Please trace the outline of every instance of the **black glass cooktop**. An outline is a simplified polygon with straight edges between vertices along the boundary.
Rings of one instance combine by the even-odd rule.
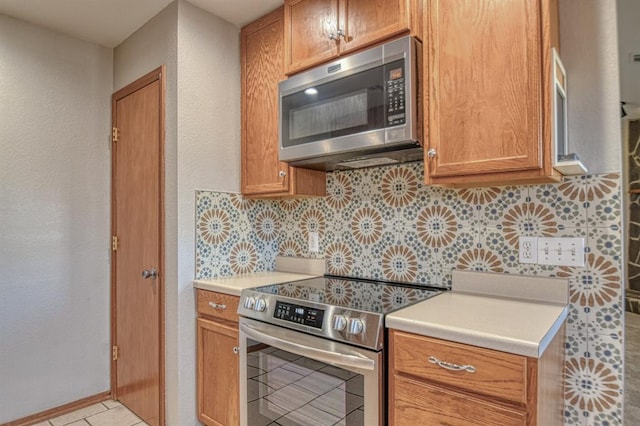
[[[330,276],[316,278],[259,287],[251,290],[263,293],[283,296],[299,300],[364,311],[386,314],[426,299],[427,299],[446,290],[441,288],[411,286],[399,284]]]

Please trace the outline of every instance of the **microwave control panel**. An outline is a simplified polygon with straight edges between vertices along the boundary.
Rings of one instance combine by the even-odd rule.
[[[386,101],[385,103],[386,109],[385,113],[387,118],[386,127],[406,124],[405,80],[404,65],[404,61],[402,60],[385,65],[386,89]]]

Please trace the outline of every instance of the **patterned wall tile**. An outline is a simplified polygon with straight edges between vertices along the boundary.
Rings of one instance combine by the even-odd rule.
[[[622,331],[622,237],[620,229],[620,176],[616,174],[570,177],[558,184],[464,189],[457,190],[424,185],[422,164],[413,164],[331,173],[327,175],[327,197],[314,199],[269,201],[247,200],[236,194],[224,194],[201,191],[196,194],[196,278],[205,278],[274,268],[275,255],[317,257],[325,258],[328,273],[384,280],[403,281],[450,287],[452,268],[568,278],[570,285],[570,302],[566,342],[565,425],[620,424],[622,397],[621,335]],[[518,241],[520,236],[585,237],[586,267],[519,264]],[[311,230],[320,234],[320,253],[308,253],[308,234]]]

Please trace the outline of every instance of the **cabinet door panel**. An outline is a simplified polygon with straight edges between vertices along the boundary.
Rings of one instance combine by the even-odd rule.
[[[234,347],[239,345],[237,328],[202,319],[197,319],[197,331],[198,345],[197,349],[198,365],[198,412],[200,421],[207,425],[233,426],[239,424],[239,358],[234,352]]]
[[[338,0],[293,0],[285,2],[285,30],[284,34],[285,46],[285,73],[290,74],[326,61],[338,56],[338,42],[329,38],[331,33],[336,34],[338,27]]]
[[[493,403],[399,376],[393,376],[390,393],[390,424],[397,426],[434,425],[465,426],[473,425],[492,426],[514,426],[526,424],[526,414],[516,409],[512,409]]]
[[[470,175],[542,168],[542,122],[540,10],[540,1],[507,0],[503,1],[432,0],[425,5],[425,20],[429,41],[428,57],[429,69],[428,117],[429,147],[435,149],[438,154],[433,158],[425,158],[429,175],[433,177]]]
[[[409,2],[405,0],[341,0],[338,26],[345,32],[345,37],[341,41],[341,53],[345,53],[393,36],[409,29]]]
[[[241,73],[242,95],[242,194],[252,194],[285,192],[289,191],[289,169],[287,164],[279,161],[278,142],[278,82],[284,78],[283,69],[283,40],[284,22],[282,8],[251,25],[243,28],[241,35],[242,65]]]

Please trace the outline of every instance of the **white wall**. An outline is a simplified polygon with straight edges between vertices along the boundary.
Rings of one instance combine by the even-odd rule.
[[[624,101],[640,105],[640,62],[634,63],[630,61],[630,55],[635,54],[640,54],[640,26],[638,22],[640,18],[640,1],[636,0],[617,0],[618,14],[618,20],[619,52],[621,99]]]
[[[185,425],[198,424],[196,417],[196,386],[195,377],[196,355],[194,292],[192,285],[195,268],[195,190],[200,188],[224,191],[239,191],[240,177],[240,95],[239,32],[238,28],[184,1],[173,2],[114,50],[114,90],[121,88],[163,63],[167,65],[165,173],[166,229],[166,347],[166,395],[167,425]]]
[[[614,2],[598,0],[560,0],[561,57],[567,72],[568,80],[568,99],[569,151],[578,153],[589,169],[589,174],[621,171],[620,110],[616,10]]]
[[[179,399],[177,392],[178,382],[177,356],[178,352],[177,315],[177,261],[178,257],[177,224],[177,48],[177,3],[173,2],[114,49],[113,73],[114,91],[124,87],[150,71],[164,64],[166,68],[165,119],[165,271],[162,271],[165,281],[165,309],[166,345],[165,349],[166,411],[166,421],[168,425],[178,425],[177,415]]]
[[[178,251],[179,339],[179,396],[180,400],[179,419],[175,424],[186,425],[196,424],[196,353],[194,291],[192,286],[195,270],[195,189],[203,189],[240,192],[240,81],[239,28],[185,1],[180,1],[178,13]]]
[[[0,414],[0,424],[9,421],[109,390],[109,313],[110,153],[108,144],[110,128],[112,77],[112,51],[107,49],[0,15]]]

